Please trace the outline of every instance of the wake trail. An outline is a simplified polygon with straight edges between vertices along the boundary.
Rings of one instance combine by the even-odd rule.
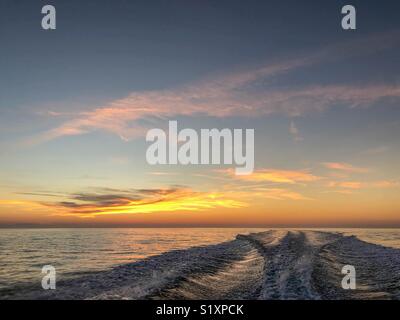
[[[313,269],[313,265],[315,257],[321,247],[337,238],[337,235],[318,232],[287,231],[282,234],[282,232],[276,237],[275,241],[266,244],[263,233],[248,236],[251,240],[256,242],[262,246],[263,253],[265,260],[265,269],[264,284],[259,299],[318,299],[319,295],[311,285],[311,277]]]
[[[264,272],[264,260],[256,248],[247,242],[240,240],[241,245],[239,249],[235,254],[235,258],[230,257],[224,265],[217,260],[210,261],[208,266],[183,278],[160,291],[155,295],[147,297],[153,299],[211,299],[215,300],[220,299],[253,299],[257,298],[261,289]]]
[[[366,242],[361,240],[354,236],[343,237],[337,241],[323,247],[314,264],[313,283],[314,287],[319,291],[323,299],[400,299],[400,250]],[[341,281],[343,276],[340,271],[344,265],[353,265],[356,269],[356,278],[357,290],[343,290],[341,286]]]
[[[280,299],[400,299],[400,249],[389,248],[365,242],[353,236],[346,236],[337,232],[325,232],[312,230],[272,230],[264,232],[238,236],[235,240],[215,245],[172,251],[136,262],[116,267],[109,271],[100,272],[57,283],[57,290],[47,291],[29,288],[2,297],[8,299],[195,299]],[[344,265],[353,265],[356,269],[357,290],[344,290],[341,285],[344,276],[341,272]]]

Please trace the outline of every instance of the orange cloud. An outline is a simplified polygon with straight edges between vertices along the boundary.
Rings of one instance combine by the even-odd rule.
[[[88,218],[103,215],[128,214],[179,211],[197,211],[219,207],[230,208],[240,208],[246,206],[245,202],[234,199],[221,192],[195,192],[189,189],[183,188],[177,188],[173,189],[147,189],[132,191],[119,191],[119,193],[108,193],[80,194],[72,195],[70,201],[66,201],[55,203],[43,203],[43,205],[54,208],[57,212],[56,215],[65,216],[75,216],[83,218]]]
[[[316,181],[322,178],[312,174],[307,170],[297,170],[299,171],[291,170],[284,170],[268,169],[264,169],[258,170],[249,175],[243,176],[239,176],[235,175],[234,171],[230,169],[219,172],[229,173],[230,175],[242,180],[254,182],[270,182],[288,184],[292,184],[308,182]]]
[[[261,188],[257,189],[259,195],[263,197],[275,200],[292,200],[296,201],[303,200],[311,200],[313,199],[304,196],[299,193],[290,190],[277,188]]]
[[[397,181],[383,180],[381,181],[377,181],[372,183],[371,185],[376,188],[392,188],[400,186],[400,183]]]
[[[359,182],[350,181],[346,182],[343,182],[339,183],[339,186],[344,188],[353,189],[359,189],[363,187],[363,183]]]
[[[355,189],[374,188],[381,189],[392,188],[400,186],[400,183],[396,181],[383,180],[381,181],[364,182],[354,181],[334,182],[331,182],[327,185],[330,187],[338,187],[350,189]]]
[[[347,190],[333,190],[323,192],[325,193],[335,193],[347,195],[353,195],[354,193],[354,191],[352,190],[345,189]]]
[[[364,173],[369,172],[369,170],[368,168],[356,167],[352,165],[347,163],[331,162],[326,162],[322,164],[327,168],[335,170],[345,171],[345,172]]]
[[[27,210],[31,210],[36,208],[41,207],[37,202],[25,200],[20,200],[4,199],[0,199],[0,206],[9,207],[16,207],[14,206],[22,207]]]

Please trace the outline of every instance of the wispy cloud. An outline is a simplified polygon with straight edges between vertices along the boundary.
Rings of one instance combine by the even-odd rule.
[[[179,175],[179,173],[177,172],[169,172],[155,171],[151,171],[153,172],[149,172],[146,174],[157,176],[172,176]]]
[[[252,174],[244,176],[239,176],[235,174],[234,170],[230,169],[225,170],[218,170],[218,171],[229,175],[236,178],[244,181],[257,182],[269,182],[285,184],[293,184],[311,182],[316,181],[322,178],[312,174],[308,169],[302,170],[291,170],[269,169],[262,169],[254,171]]]
[[[330,187],[336,187],[348,189],[365,189],[370,188],[383,189],[399,187],[400,185],[399,181],[387,180],[382,180],[378,181],[365,182],[355,181],[349,181],[329,182],[328,185]]]
[[[390,33],[374,35],[344,44],[329,46],[298,58],[275,63],[257,68],[202,81],[175,89],[132,93],[128,96],[87,112],[83,112],[53,129],[32,138],[27,142],[33,144],[43,142],[64,136],[80,135],[98,130],[106,131],[118,135],[121,139],[128,140],[143,135],[145,131],[139,120],[155,118],[165,118],[179,116],[194,116],[200,114],[216,117],[240,116],[249,117],[279,113],[291,116],[298,116],[308,112],[322,111],[333,105],[345,104],[351,107],[371,104],[385,97],[400,97],[400,86],[370,85],[361,87],[337,85],[300,87],[295,88],[255,90],[253,85],[261,80],[265,83],[277,76],[316,64],[325,63],[354,56],[372,53],[398,45],[400,41],[399,31]],[[296,132],[296,128],[293,123],[291,131]]]
[[[88,218],[103,215],[146,213],[176,211],[196,211],[220,207],[231,208],[238,208],[246,206],[244,202],[231,198],[220,192],[196,192],[188,188],[177,187],[179,188],[159,189],[117,190],[105,190],[92,193],[79,193],[70,195],[68,200],[57,202],[47,202],[42,204],[52,208],[56,211],[56,215],[65,216],[74,216],[82,218]]]
[[[302,195],[302,194],[287,189],[277,188],[258,188],[256,193],[261,193],[261,196],[260,194],[258,195],[268,199],[279,200],[291,200],[295,201],[306,200],[313,200],[310,198]]]
[[[376,188],[393,188],[398,187],[400,186],[400,182],[399,181],[387,180],[382,180],[380,181],[376,181],[372,183],[372,186]]]
[[[0,199],[0,208],[5,207],[10,208],[14,210],[18,209],[22,209],[25,211],[33,211],[41,209],[44,207],[37,202],[29,200],[19,199]]]
[[[347,163],[337,162],[324,162],[323,165],[327,168],[329,169],[342,171],[352,173],[366,173],[370,171],[368,168],[358,167],[352,165]]]

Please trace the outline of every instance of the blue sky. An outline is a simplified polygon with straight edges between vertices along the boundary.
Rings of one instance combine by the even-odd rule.
[[[397,1],[351,1],[357,10],[357,31],[343,31],[340,26],[342,1],[83,1],[51,1],[57,11],[57,30],[45,31],[40,28],[42,1],[0,1],[0,202],[0,223],[62,222],[81,223],[79,214],[69,213],[60,204],[68,202],[80,191],[100,193],[99,189],[110,188],[127,190],[145,188],[157,190],[174,189],[176,185],[192,191],[178,194],[192,201],[193,194],[231,190],[217,195],[229,204],[236,199],[245,209],[208,203],[212,209],[188,214],[195,217],[191,220],[179,212],[189,211],[183,205],[171,211],[179,218],[170,221],[207,222],[211,214],[221,219],[219,212],[232,208],[235,219],[253,211],[253,224],[272,224],[276,222],[290,223],[297,208],[306,207],[310,212],[322,211],[336,201],[343,203],[339,210],[355,209],[355,222],[374,224],[381,213],[386,224],[397,223],[398,201],[390,208],[398,190],[400,116],[399,112],[400,82],[400,27],[398,17],[400,6]],[[147,145],[144,139],[145,131],[153,127],[167,127],[167,119],[178,120],[181,127],[202,128],[255,128],[256,134],[256,177],[252,183],[217,174],[218,167],[150,167],[144,156]],[[148,223],[136,207],[114,215],[104,222]],[[286,185],[271,180],[270,173],[293,177],[293,171],[311,175]],[[159,220],[164,208],[149,209],[149,223]],[[361,216],[365,199],[372,201],[365,222]],[[232,187],[249,189],[248,194],[232,193]],[[276,213],[261,215],[265,208],[276,208]],[[330,212],[329,219],[321,222],[329,224],[336,218]],[[312,213],[306,222],[319,221]],[[340,169],[332,168],[332,163],[341,164]],[[141,105],[152,111],[140,112]]]

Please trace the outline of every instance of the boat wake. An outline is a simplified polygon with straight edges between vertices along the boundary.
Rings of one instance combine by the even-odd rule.
[[[173,251],[132,263],[116,267],[111,270],[83,276],[78,278],[57,283],[57,289],[48,291],[33,289],[7,295],[8,299],[178,299],[302,299],[400,299],[400,249],[389,248],[363,241],[354,236],[346,236],[335,232],[275,230],[247,235],[238,235],[235,240],[216,245]],[[356,270],[356,290],[344,290],[341,284],[344,276],[341,271],[344,265],[353,265]]]

